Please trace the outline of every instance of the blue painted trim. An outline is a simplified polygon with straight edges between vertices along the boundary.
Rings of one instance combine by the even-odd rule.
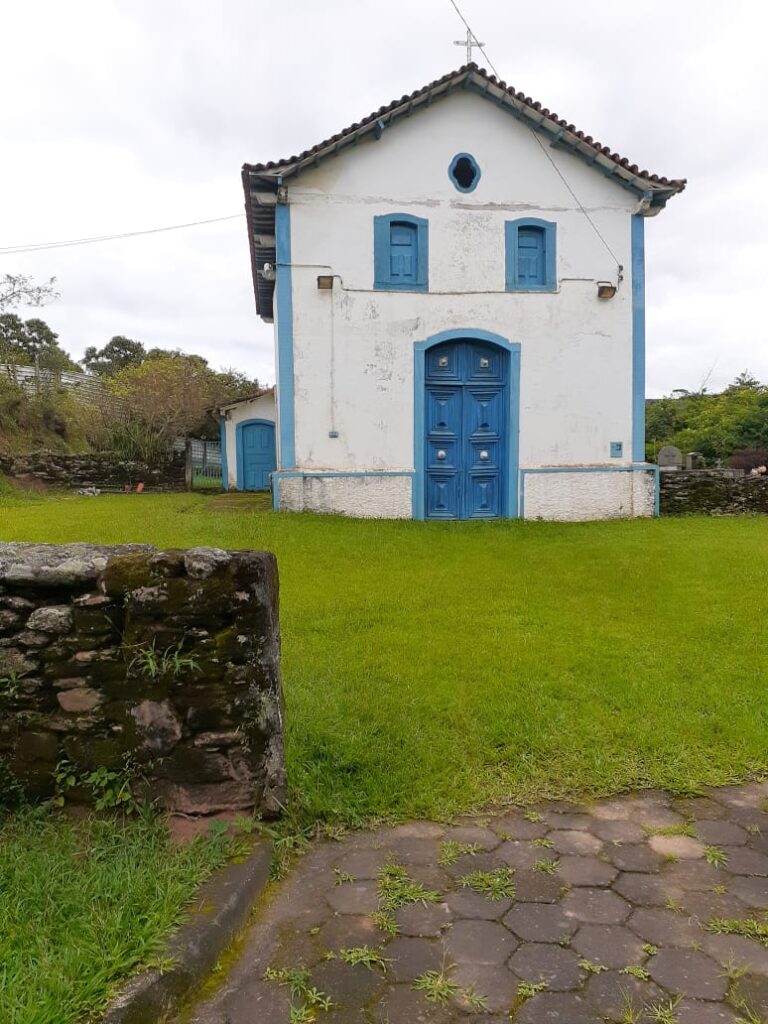
[[[645,461],[645,353],[646,341],[645,318],[645,284],[644,217],[636,214],[631,217],[631,272],[632,294],[632,457],[635,462]]]
[[[243,440],[243,429],[248,426],[255,425],[266,425],[271,427],[273,432],[273,438],[275,433],[275,425],[274,421],[261,418],[255,418],[241,421],[236,424],[236,469],[237,489],[241,491],[245,490],[244,483],[244,463]]]
[[[470,153],[464,152],[459,152],[453,158],[448,169],[448,174],[451,182],[458,191],[464,193],[470,193],[474,191],[478,184],[481,176],[481,170],[476,160]],[[457,163],[460,159],[465,159],[469,160],[475,172],[475,176],[471,185],[466,187],[461,186],[455,178],[454,173]]]
[[[507,291],[522,292],[553,292],[557,290],[557,248],[556,223],[537,218],[521,218],[505,222],[505,287]],[[541,228],[544,233],[545,263],[545,283],[540,286],[521,286],[519,279],[518,264],[518,230],[527,227]]]
[[[429,243],[428,220],[405,213],[395,213],[374,217],[374,290],[421,292],[427,292],[429,285]],[[415,226],[417,230],[416,247],[416,282],[393,282],[391,276],[390,249],[390,235],[392,222],[407,223]]]
[[[277,454],[278,466],[291,467],[296,465],[295,446],[295,417],[293,327],[290,212],[289,204],[277,203],[276,208],[275,228],[276,242],[276,293],[278,378],[277,399],[277,416],[279,428],[279,442]]]
[[[225,491],[229,490],[228,483],[227,443],[226,432],[226,419],[224,415],[220,415],[220,440],[221,456],[222,486]]]
[[[524,501],[525,497],[525,476],[532,474],[561,473],[594,473],[617,472],[630,472],[654,470],[655,481],[654,516],[659,516],[659,466],[649,463],[641,463],[639,464],[618,466],[612,465],[585,466],[539,467],[531,468],[527,467],[520,469],[520,517],[524,519],[525,513]]]
[[[519,415],[520,369],[520,342],[510,342],[499,335],[481,329],[465,328],[440,332],[414,344],[414,473],[412,491],[412,517],[417,520],[425,519],[425,500],[424,496],[425,478],[424,452],[425,396],[425,367],[427,350],[443,342],[453,340],[486,341],[509,352],[508,397],[507,477],[503,516],[507,518],[516,518],[518,514]]]
[[[306,470],[286,471],[278,470],[272,475],[279,478],[303,478],[310,477],[314,478],[331,477],[410,477],[414,475],[413,471],[344,471]]]

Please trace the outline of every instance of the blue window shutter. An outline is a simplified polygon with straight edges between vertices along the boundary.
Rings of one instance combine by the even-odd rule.
[[[418,230],[415,224],[394,221],[390,223],[390,280],[394,283],[416,283],[417,279],[418,253]]]
[[[407,214],[374,216],[374,290],[389,290],[428,291],[428,220]]]
[[[536,218],[524,218],[505,223],[505,286],[507,291],[555,291],[557,287],[556,266],[556,224]]]

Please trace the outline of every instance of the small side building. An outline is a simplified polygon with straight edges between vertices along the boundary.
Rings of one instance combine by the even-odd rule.
[[[276,415],[275,391],[273,387],[219,408],[221,436],[222,470],[222,482],[225,490],[266,491],[270,489],[270,478],[276,467],[275,425]]]

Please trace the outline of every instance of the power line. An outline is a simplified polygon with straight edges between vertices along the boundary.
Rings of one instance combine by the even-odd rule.
[[[142,236],[183,229],[242,218],[246,214],[239,214],[143,230],[66,240],[36,243],[20,244],[14,246],[0,247],[0,255],[8,255],[16,253],[33,252],[109,241]]]
[[[514,105],[523,118],[523,123],[529,130],[549,162],[585,217],[602,244],[611,256],[620,270],[621,265],[616,255],[579,199],[563,173],[554,160],[546,145],[528,121],[524,111],[514,95],[509,93]],[[485,44],[480,43],[461,11],[455,0],[448,0],[467,29],[468,37],[475,41],[470,45],[477,47],[483,55],[499,81],[503,81],[502,77],[485,50]]]

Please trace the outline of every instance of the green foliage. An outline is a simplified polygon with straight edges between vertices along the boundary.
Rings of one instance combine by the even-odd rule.
[[[91,770],[80,770],[67,759],[61,759],[56,765],[53,775],[56,787],[54,800],[57,806],[63,806],[68,792],[77,788],[88,792],[96,811],[119,810],[129,814],[137,814],[140,809],[132,789],[132,784],[137,774],[137,767],[129,755],[124,755],[122,770],[116,770],[101,766]]]
[[[392,861],[382,866],[377,877],[377,892],[380,911],[391,912],[396,910],[405,905],[419,902],[426,906],[428,902],[439,902],[440,896],[438,892],[426,889],[423,885],[411,879],[405,868]]]
[[[335,954],[330,955],[351,966],[361,965],[372,971],[376,966],[386,973],[388,963],[392,963],[391,958],[384,957],[381,951],[365,945],[361,947],[347,948],[341,949]]]
[[[676,445],[682,452],[695,451],[701,452],[707,460],[725,459],[744,449],[768,449],[768,389],[746,371],[737,377],[731,385],[719,394],[675,392],[670,396],[646,402],[646,457],[655,462],[659,448],[664,445]]]
[[[95,410],[81,401],[70,391],[55,385],[44,384],[35,392],[29,392],[4,372],[0,372],[0,453],[21,453],[46,449],[63,452],[87,450],[98,429]]]
[[[0,825],[8,811],[18,808],[26,801],[22,786],[11,769],[10,765],[5,757],[0,754]]]
[[[514,871],[509,868],[500,868],[489,871],[475,871],[468,874],[459,879],[459,884],[464,887],[468,887],[494,901],[499,901],[503,899],[512,899],[515,895]]]
[[[77,823],[38,808],[19,811],[0,826],[0,891],[3,895],[3,913],[0,931],[0,1017],[4,1024],[74,1024],[99,1017],[115,984],[139,968],[157,962],[168,933],[179,924],[200,883],[237,851],[239,841],[226,837],[200,837],[181,847],[173,845],[161,820],[147,814],[132,820],[93,818]]]
[[[14,313],[0,314],[0,362],[26,365],[37,364],[40,368],[55,371],[79,371],[80,367],[59,345],[58,336],[43,319],[33,318],[23,321]]]
[[[473,1010],[483,1010],[487,1008],[486,1000],[476,993],[473,986],[462,987],[450,977],[449,968],[443,966],[440,971],[428,971],[416,978],[412,984],[414,990],[422,992],[427,1001],[445,1006],[452,997],[459,999],[468,1004]]]
[[[175,645],[171,645],[160,653],[156,648],[154,640],[151,644],[138,647],[137,652],[128,665],[128,674],[143,675],[153,680],[175,678],[188,673],[201,672],[199,662],[194,656],[183,653],[183,638]]]
[[[768,920],[759,920],[754,918],[740,919],[731,919],[715,918],[708,923],[708,930],[715,934],[724,934],[737,935],[758,940],[768,949]]]
[[[146,351],[143,343],[121,336],[114,336],[99,351],[94,345],[86,348],[82,361],[83,366],[89,371],[105,377],[111,377],[120,371],[131,366],[139,366],[146,358]]]
[[[483,849],[478,843],[463,843],[452,840],[447,840],[442,843],[438,861],[441,866],[448,866],[454,863],[458,860],[459,856],[466,855],[474,856]]]
[[[272,981],[288,989],[291,1001],[289,1024],[307,1024],[316,1020],[317,1011],[329,1012],[335,1007],[327,995],[310,985],[311,973],[304,965],[294,967],[286,968],[267,968],[264,974],[265,980]]]

